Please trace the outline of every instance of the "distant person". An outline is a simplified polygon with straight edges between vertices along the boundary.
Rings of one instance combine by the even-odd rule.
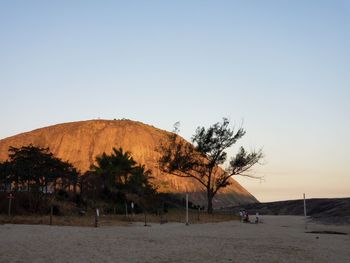
[[[250,222],[248,212],[246,211],[244,211],[244,217],[243,222],[247,223]]]
[[[243,212],[241,209],[239,212],[240,220],[240,222],[243,222]]]
[[[257,225],[260,221],[260,219],[259,212],[256,212],[256,218],[255,223],[257,223]]]

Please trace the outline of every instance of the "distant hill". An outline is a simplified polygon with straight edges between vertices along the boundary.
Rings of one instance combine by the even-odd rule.
[[[346,223],[350,224],[350,198],[338,198],[328,199],[322,198],[324,199],[307,199],[306,201],[307,215],[315,219],[325,222],[334,223]],[[238,206],[231,208],[236,212],[243,208],[253,215],[257,212],[263,215],[304,215],[304,211],[303,200],[301,199],[299,200],[295,200],[261,203],[249,204],[242,206]]]
[[[206,195],[200,185],[195,180],[176,177],[163,173],[159,170],[157,162],[160,156],[156,149],[162,141],[167,140],[168,132],[143,123],[129,120],[90,120],[88,121],[83,121],[59,124],[43,128],[20,134],[0,140],[0,161],[5,161],[8,157],[8,150],[10,146],[19,147],[31,144],[42,147],[49,147],[52,153],[63,160],[71,162],[76,167],[83,172],[89,169],[90,165],[94,163],[95,157],[105,152],[110,153],[113,147],[117,148],[121,147],[126,151],[130,151],[135,160],[152,170],[154,178],[154,182],[159,188],[159,192],[164,192],[177,194],[190,193],[190,199],[194,204],[206,205]],[[219,207],[242,204],[254,203],[258,201],[245,189],[232,178],[231,184],[220,192],[215,199],[213,203],[214,207]]]

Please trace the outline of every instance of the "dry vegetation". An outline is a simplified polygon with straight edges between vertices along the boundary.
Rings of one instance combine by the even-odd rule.
[[[52,223],[53,225],[72,226],[82,226],[93,227],[95,223],[95,217],[92,210],[88,214],[81,216],[75,215],[53,216]],[[234,220],[238,220],[238,216],[220,213],[208,214],[205,212],[189,211],[189,224],[213,223]],[[10,217],[6,215],[0,215],[0,224],[41,224],[46,225],[50,224],[50,215],[39,215],[31,214],[29,215],[17,215]],[[144,222],[145,218],[145,214],[139,214],[124,216],[126,215],[106,215],[102,214],[99,219],[99,226],[128,225],[134,222]],[[185,210],[174,209],[163,215],[147,214],[147,223],[159,223],[174,222],[185,223],[186,213],[185,215]]]

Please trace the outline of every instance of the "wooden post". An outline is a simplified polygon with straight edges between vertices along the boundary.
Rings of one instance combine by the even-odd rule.
[[[133,218],[134,216],[134,204],[135,203],[131,202],[131,212]]]
[[[96,208],[95,215],[95,227],[98,227],[99,219],[99,210],[100,209]]]
[[[304,204],[304,213],[305,225],[305,229],[307,229],[307,219],[306,204],[305,193],[303,194]]]
[[[189,225],[188,212],[188,192],[186,195],[186,225]]]
[[[128,216],[128,211],[127,202],[125,202],[125,214],[127,218]]]
[[[303,194],[304,204],[304,213],[305,219],[307,217],[306,206],[305,193]]]
[[[53,206],[51,203],[50,212],[50,225],[52,225],[53,213]]]
[[[11,214],[11,210],[12,202],[12,198],[7,199],[9,200],[8,207],[8,215],[10,218]]]

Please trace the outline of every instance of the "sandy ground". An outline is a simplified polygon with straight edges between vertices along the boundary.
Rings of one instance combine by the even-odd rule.
[[[264,224],[246,224],[235,221],[220,223],[184,225],[180,223],[152,224],[148,227],[144,227],[142,223],[134,223],[128,226],[109,226],[96,228],[36,225],[0,225],[0,262],[153,262],[286,262],[350,262],[350,226],[337,226],[313,224],[309,223],[306,230],[303,217],[283,216],[264,216]],[[345,232],[349,235],[319,234],[304,233],[306,231],[323,231],[323,230]]]

